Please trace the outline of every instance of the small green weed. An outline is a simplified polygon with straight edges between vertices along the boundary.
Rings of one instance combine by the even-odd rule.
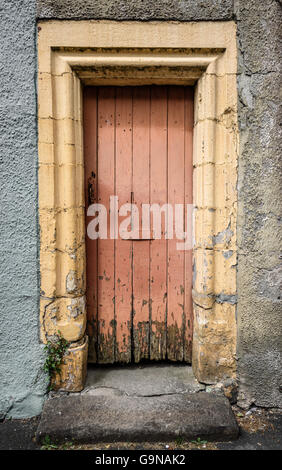
[[[180,436],[178,436],[175,441],[176,445],[179,446],[180,446],[184,444],[184,438]]]
[[[43,440],[42,443],[41,450],[50,450],[57,449],[58,447],[57,445],[52,442],[50,436],[48,435],[46,435]]]
[[[62,443],[62,448],[63,450],[67,450],[71,449],[72,445],[73,447],[73,442],[71,441],[66,441],[66,443],[65,441],[63,445]]]
[[[60,373],[60,368],[65,352],[69,345],[69,342],[63,338],[59,330],[57,337],[54,341],[48,341],[44,349],[47,353],[46,360],[44,366],[44,371],[48,373],[50,381],[56,373]],[[48,387],[51,389],[51,386]]]
[[[207,441],[205,440],[201,440],[200,436],[199,438],[195,439],[197,440],[192,440],[191,443],[198,445],[202,445],[207,444]]]

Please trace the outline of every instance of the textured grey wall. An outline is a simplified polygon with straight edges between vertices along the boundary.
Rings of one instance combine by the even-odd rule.
[[[26,0],[14,2],[2,0],[0,20],[1,52],[0,85],[1,100],[0,109],[0,172],[1,210],[0,281],[1,290],[0,303],[0,390],[0,416],[4,417],[7,412],[16,417],[36,415],[41,411],[46,386],[46,379],[42,373],[43,353],[38,337],[38,301],[39,297],[38,262],[37,190],[37,135],[36,112],[36,94],[35,5],[36,1]]]
[[[156,1],[148,0],[57,0],[38,0],[38,18],[45,19],[89,19],[128,20],[177,20],[181,21],[214,20],[227,20],[233,17],[233,0],[158,0]]]
[[[281,78],[281,37],[282,27],[281,2],[274,0],[252,0],[240,1],[235,4],[238,29],[239,63],[238,76],[240,143],[238,194],[239,201],[238,236],[239,251],[238,266],[238,358],[240,387],[239,404],[248,406],[252,403],[262,406],[282,406],[282,393],[278,390],[282,383],[282,373],[281,362],[282,346],[281,283],[282,277],[281,258],[281,130],[279,124],[281,120]]]
[[[238,80],[240,148],[238,187],[239,209],[238,225],[239,239],[238,274],[238,364],[240,388],[239,400],[242,406],[248,406],[252,403],[263,406],[282,406],[279,386],[282,382],[281,371],[281,303],[278,286],[281,275],[279,268],[279,240],[278,236],[280,208],[279,195],[280,190],[279,151],[279,66],[281,59],[278,42],[281,25],[281,2],[277,0],[170,0],[159,1],[142,0],[38,0],[37,17],[43,19],[75,19],[164,20],[171,19],[183,21],[236,19],[238,26],[238,45],[239,49]],[[30,416],[40,412],[45,389],[45,380],[42,370],[44,356],[38,340],[38,250],[37,197],[36,97],[35,0],[20,0],[13,2],[2,0],[1,25],[0,31],[3,57],[0,79],[1,100],[1,208],[2,214],[1,275],[1,382],[0,411],[4,414],[8,411],[13,416]]]

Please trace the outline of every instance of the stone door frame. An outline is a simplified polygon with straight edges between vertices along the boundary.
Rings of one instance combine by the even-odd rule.
[[[234,22],[134,22],[90,21],[46,21],[38,23],[38,115],[40,262],[41,291],[40,304],[40,335],[43,342],[60,332],[70,343],[62,368],[61,376],[55,379],[57,388],[76,392],[83,388],[86,373],[88,341],[86,335],[85,276],[84,177],[82,111],[82,85],[195,84],[193,166],[193,201],[196,208],[195,227],[193,302],[194,319],[192,364],[195,375],[199,381],[211,384],[236,375],[236,278],[237,246],[236,240],[238,139],[237,116],[237,67],[236,26]]]

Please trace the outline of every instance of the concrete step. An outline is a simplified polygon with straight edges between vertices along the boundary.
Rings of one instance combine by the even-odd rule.
[[[79,443],[86,443],[122,441],[142,442],[165,441],[173,440],[180,436],[188,440],[199,437],[211,441],[231,440],[238,437],[238,427],[229,402],[224,396],[219,396],[204,392],[184,393],[166,394],[158,396],[117,396],[82,394],[56,397],[46,400],[36,436],[38,442],[48,435],[54,441],[61,442],[68,440]]]

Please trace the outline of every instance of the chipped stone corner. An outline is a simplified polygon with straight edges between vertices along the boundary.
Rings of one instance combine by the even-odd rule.
[[[215,296],[213,305],[204,308],[198,305],[194,304],[194,314],[197,320],[194,324],[193,349],[193,358],[192,365],[195,376],[199,382],[209,385],[215,385],[218,383],[236,379],[236,305],[228,302],[218,302]]]
[[[41,298],[41,338],[44,343],[46,343],[48,339],[55,336],[59,331],[65,339],[70,342],[77,342],[83,337],[86,327],[86,304],[85,295],[77,297],[66,297],[50,299]]]
[[[88,337],[86,336],[79,341],[71,344],[67,350],[64,356],[62,364],[60,373],[57,373],[51,383],[52,389],[58,391],[79,392],[83,390],[86,378],[87,372],[88,343]]]
[[[237,403],[238,395],[238,384],[236,380],[234,379],[229,378],[229,379],[224,380],[221,382],[216,383],[218,384],[212,385],[206,386],[205,392],[209,393],[214,393],[218,395],[224,395],[229,401],[231,405]]]

